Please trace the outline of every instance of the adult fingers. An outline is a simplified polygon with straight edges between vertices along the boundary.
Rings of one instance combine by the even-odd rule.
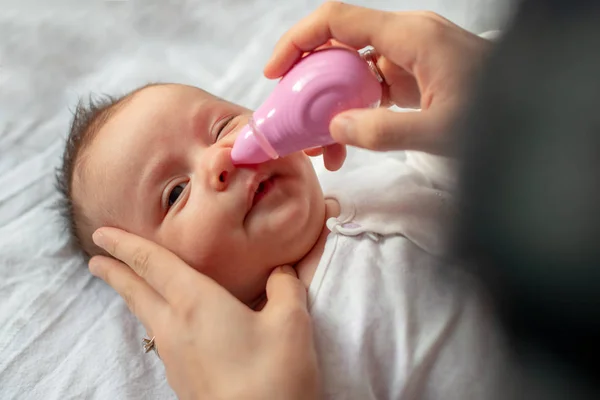
[[[331,145],[324,147],[313,148],[305,150],[304,153],[309,156],[314,157],[323,155],[324,164],[327,169],[331,171],[336,171],[340,169],[344,162],[347,155],[346,146],[336,143]]]
[[[119,229],[105,227],[97,230],[93,235],[94,243],[101,247],[114,257],[122,261],[130,267],[167,301],[171,304],[176,304],[189,295],[189,289],[194,293],[201,291],[209,297],[208,291],[214,289],[212,282],[203,285],[203,281],[209,281],[209,279],[198,273],[171,252],[153,242]]]
[[[324,148],[324,152],[323,157],[325,167],[330,171],[335,171],[339,170],[342,166],[346,158],[347,153],[345,145],[337,144],[338,143],[330,145]]]
[[[268,279],[266,287],[267,303],[264,310],[267,311],[274,308],[283,307],[287,309],[300,309],[307,310],[307,298],[306,289],[300,280],[299,280],[295,271],[292,267],[286,265],[275,269],[271,274]]]
[[[380,151],[393,150],[414,150],[425,151],[440,154],[444,153],[446,144],[442,139],[444,126],[440,122],[440,118],[430,115],[434,111],[406,112],[396,112],[383,108],[364,110],[352,110],[340,114],[333,119],[330,128],[333,138],[338,142],[367,149]],[[432,140],[432,136],[440,136],[436,140]]]
[[[436,68],[444,61],[443,57],[435,62],[422,62],[432,56],[432,47],[449,46],[453,41],[447,37],[474,36],[436,13],[430,12],[387,12],[336,2],[327,2],[311,14],[303,19],[284,34],[278,42],[271,57],[264,69],[264,73],[267,78],[276,78],[283,75],[305,53],[313,50],[333,39],[353,48],[359,49],[369,45],[374,46],[377,52],[386,59],[388,65],[382,68],[387,83],[397,80],[390,76],[390,68],[407,71],[408,75],[417,76],[424,80],[431,75],[431,68]],[[398,79],[410,85],[412,101],[406,101],[407,106],[415,107],[415,80]]]
[[[312,148],[304,150],[304,153],[309,156],[312,157],[316,157],[322,155],[324,152],[324,148],[322,147],[315,147],[317,148]]]
[[[333,39],[358,49],[372,44],[377,50],[381,35],[378,35],[384,21],[389,18],[386,12],[346,4],[338,2],[326,2],[313,13],[302,20],[283,35],[276,45],[273,55],[264,69],[265,76],[269,78],[276,78],[282,75],[306,52],[311,51]]]
[[[335,47],[339,47],[346,48],[352,50],[356,50],[350,46],[349,46],[334,39],[329,39],[326,43],[322,45],[317,47],[315,50],[326,49],[326,48]]]
[[[157,321],[161,316],[168,306],[165,300],[139,276],[125,264],[113,258],[102,256],[94,256],[89,263],[90,272],[104,281],[116,291],[125,301],[129,309],[142,323],[148,332],[154,332]]]
[[[378,66],[385,78],[386,85],[383,85],[383,96],[381,106],[386,107],[393,105],[403,108],[410,108],[415,109],[420,108],[421,95],[419,86],[415,77],[408,71],[402,68],[398,68],[395,64],[386,57],[380,56],[377,61]]]

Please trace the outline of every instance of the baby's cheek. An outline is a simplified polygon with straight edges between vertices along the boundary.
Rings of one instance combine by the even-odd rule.
[[[220,256],[210,261],[207,260],[198,270],[208,277],[212,279],[227,290],[239,298],[248,284],[254,281],[257,268],[249,262],[244,260],[236,260],[231,257],[224,257]]]
[[[312,162],[311,157],[307,156],[304,152],[296,152],[284,158],[276,160],[281,163],[279,166],[280,171],[286,175],[291,176],[298,178],[305,179],[310,176],[314,174],[314,168]]]
[[[191,241],[187,247],[185,260],[191,267],[204,274],[214,279],[217,279],[220,271],[226,266],[231,264],[236,252],[236,246],[225,240],[220,240],[216,237],[208,234],[204,237]]]
[[[210,266],[215,258],[215,249],[212,249],[210,243],[200,238],[196,237],[191,240],[189,238],[180,242],[176,254],[186,262],[189,266],[198,271],[207,274],[208,265]]]

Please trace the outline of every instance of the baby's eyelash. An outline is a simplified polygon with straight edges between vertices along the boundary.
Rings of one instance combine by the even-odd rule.
[[[161,204],[164,211],[169,212],[171,208],[182,201],[181,197],[183,196],[189,183],[188,181],[179,181],[178,185],[171,186],[167,189],[165,191],[162,197]]]
[[[221,124],[221,126],[220,126],[216,136],[215,141],[217,141],[221,138],[220,137],[225,129],[235,117],[234,116],[230,116],[225,119],[224,120]]]

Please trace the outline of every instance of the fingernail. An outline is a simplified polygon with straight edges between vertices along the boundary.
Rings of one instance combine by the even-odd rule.
[[[97,258],[93,258],[89,260],[88,267],[89,269],[91,274],[95,276],[98,276],[98,272],[100,267],[99,264],[99,262],[95,259]]]
[[[94,232],[92,236],[93,242],[98,246],[104,248],[105,244],[105,238],[103,234],[99,231],[98,230]]]
[[[264,72],[269,73],[268,75],[271,79],[274,78],[276,78],[269,72],[271,72],[273,68],[273,64],[275,63],[276,59],[276,55],[277,54],[273,53],[268,60],[265,65],[263,69]]]
[[[332,134],[334,130],[338,140],[348,141],[352,141],[355,136],[355,120],[350,113],[345,113],[340,115],[333,119]]]

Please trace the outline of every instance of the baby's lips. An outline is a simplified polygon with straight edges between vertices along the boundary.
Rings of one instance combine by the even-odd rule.
[[[252,171],[252,173],[246,181],[246,188],[248,197],[247,200],[247,214],[253,209],[257,202],[267,195],[274,185],[274,175],[270,172],[264,171],[257,169]]]
[[[249,178],[245,181],[245,186],[247,197],[247,208],[246,206],[247,214],[252,209],[254,201],[255,196],[259,186],[263,179],[262,175],[255,171],[253,171]]]

